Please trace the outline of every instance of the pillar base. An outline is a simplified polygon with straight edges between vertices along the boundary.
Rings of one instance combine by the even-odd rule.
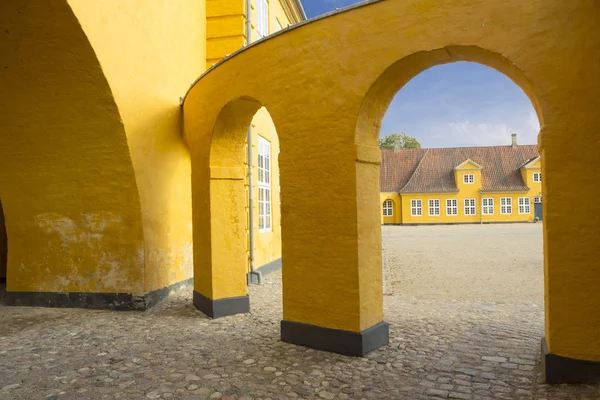
[[[248,313],[250,310],[249,295],[243,296],[212,300],[196,291],[193,291],[193,303],[195,307],[209,317],[213,318],[219,318],[242,313]]]
[[[542,338],[541,344],[542,354],[542,367],[545,377],[545,382],[549,384],[574,383],[596,383],[600,382],[600,361],[594,361],[575,359],[561,356],[549,353],[545,338]]]
[[[283,320],[281,323],[281,341],[289,343],[350,356],[363,356],[389,343],[389,324],[384,321],[372,327],[361,332],[354,332],[328,328],[307,324]]]

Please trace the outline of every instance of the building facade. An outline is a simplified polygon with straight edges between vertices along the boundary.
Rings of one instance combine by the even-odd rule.
[[[541,162],[536,145],[517,145],[513,136],[513,144],[509,146],[458,148],[442,148],[403,150],[398,151],[382,150],[382,163],[380,171],[381,199],[381,224],[443,224],[466,223],[530,222],[541,218],[542,190],[541,183]]]

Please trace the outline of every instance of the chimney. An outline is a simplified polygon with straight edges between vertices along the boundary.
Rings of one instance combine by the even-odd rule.
[[[512,136],[512,148],[516,148],[517,146],[517,135],[518,134],[514,133],[510,136]]]
[[[402,150],[402,146],[401,139],[397,138],[396,138],[394,142],[394,152],[398,152]]]

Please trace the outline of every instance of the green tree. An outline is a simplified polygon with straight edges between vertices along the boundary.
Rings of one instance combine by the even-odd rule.
[[[421,146],[417,139],[409,136],[403,132],[398,133],[393,133],[380,138],[379,141],[379,149],[385,149],[394,150],[397,145],[399,149],[417,149],[421,148]]]

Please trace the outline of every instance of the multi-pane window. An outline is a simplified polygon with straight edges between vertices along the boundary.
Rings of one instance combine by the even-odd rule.
[[[473,184],[474,182],[474,174],[464,174],[463,177],[463,183],[468,184]]]
[[[533,173],[533,181],[536,182],[540,182],[542,181],[541,177],[541,173],[537,172],[535,173]]]
[[[493,215],[494,213],[494,199],[492,198],[483,198],[482,201],[482,213],[485,215]]]
[[[501,210],[501,214],[512,214],[512,198],[508,197],[502,197],[500,200]]]
[[[269,34],[269,28],[268,17],[269,13],[267,0],[257,0],[257,24],[256,29],[259,36],[261,38]]]
[[[542,203],[542,198],[541,196],[538,196],[534,197],[534,203]]]
[[[464,214],[467,215],[476,215],[476,206],[475,199],[473,198],[466,198],[468,199],[464,199]]]
[[[414,216],[422,216],[422,200],[411,200],[411,215]]]
[[[446,215],[449,216],[454,216],[458,215],[458,203],[457,199],[447,199],[446,202]]]
[[[530,206],[530,198],[528,197],[519,197],[518,200],[518,210],[519,214],[529,214],[531,213]]]
[[[430,199],[428,203],[429,207],[428,208],[429,216],[439,216],[440,214],[440,200],[438,199]]]
[[[388,199],[389,200],[385,200],[383,204],[383,215],[386,216],[393,216],[393,201]]]
[[[263,232],[270,231],[272,227],[271,196],[270,162],[270,142],[259,136],[258,141],[258,179],[259,201],[259,231]]]

